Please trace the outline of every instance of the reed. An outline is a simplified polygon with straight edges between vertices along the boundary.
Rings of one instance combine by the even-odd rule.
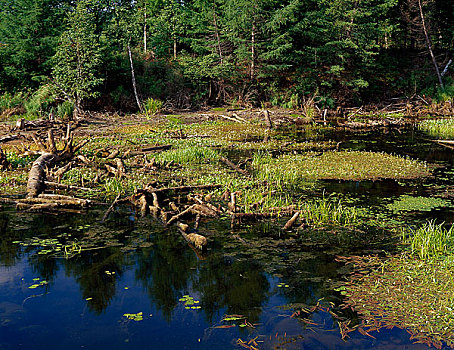
[[[433,137],[448,138],[454,138],[454,118],[448,118],[450,119],[445,119],[427,120],[423,121],[418,125],[419,129],[425,132]]]
[[[454,231],[452,225],[448,230],[445,226],[444,223],[436,224],[435,221],[428,221],[421,227],[414,229],[407,228],[402,230],[402,241],[409,246],[412,254],[417,256],[421,259],[425,260],[433,258],[438,258],[446,256],[453,251],[454,245]]]
[[[324,196],[320,199],[312,201],[305,204],[305,214],[307,221],[313,224],[318,225],[333,224],[347,226],[356,224],[360,221],[358,219],[360,212],[359,208],[345,206],[340,199],[336,200]]]
[[[196,146],[192,146],[181,148],[172,149],[168,151],[160,153],[156,157],[156,161],[161,164],[170,162],[172,161],[176,163],[184,165],[193,164],[201,164],[219,160],[219,155],[217,151],[209,148],[200,147],[199,145],[194,145]]]

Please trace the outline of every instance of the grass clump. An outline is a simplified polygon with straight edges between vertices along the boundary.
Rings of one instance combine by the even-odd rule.
[[[454,244],[454,231],[452,226],[448,229],[444,227],[444,223],[436,224],[435,221],[429,221],[422,226],[416,229],[411,229],[403,230],[403,242],[409,246],[412,254],[423,260],[444,257],[448,254],[453,252]]]
[[[433,137],[446,138],[446,139],[454,137],[454,118],[447,119],[427,120],[421,122],[418,127],[421,130]]]
[[[390,179],[411,179],[428,176],[430,172],[426,164],[408,158],[381,153],[353,151],[355,152],[326,152],[320,155],[313,152],[301,154],[283,155],[275,159],[269,155],[261,153],[256,154],[253,161],[253,166],[258,178],[267,181],[281,183],[296,184],[302,180],[315,180],[322,179],[329,180],[333,179],[340,180],[352,180],[356,181],[367,180]]]
[[[318,226],[328,224],[332,224],[346,226],[357,224],[360,211],[358,208],[345,206],[340,199],[336,200],[323,196],[323,198],[305,203],[305,216],[308,222]]]
[[[150,118],[154,116],[160,112],[163,106],[163,102],[161,100],[152,98],[149,98],[143,102],[143,109],[145,114],[147,118]]]

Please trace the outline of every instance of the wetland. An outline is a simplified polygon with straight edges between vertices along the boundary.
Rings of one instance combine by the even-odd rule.
[[[21,138],[0,144],[9,165],[0,174],[2,205],[0,213],[0,349],[158,348],[163,349],[363,349],[451,347],[454,339],[452,310],[454,306],[453,260],[454,167],[452,150],[432,140],[453,134],[429,129],[432,122],[412,120],[404,124],[356,129],[340,126],[338,121],[318,122],[305,120],[289,113],[272,112],[273,127],[266,124],[258,111],[218,112],[176,115],[142,116],[95,116],[72,126],[75,142],[87,141],[68,161],[47,170],[44,195],[61,204],[42,207],[26,198],[28,171],[39,156],[40,144],[49,143],[48,127],[14,130],[12,123],[1,126],[10,134],[17,133]],[[53,126],[57,150],[64,146],[66,124]],[[80,201],[66,206],[68,198]]]

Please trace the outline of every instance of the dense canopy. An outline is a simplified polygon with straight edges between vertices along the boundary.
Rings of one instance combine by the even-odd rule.
[[[306,97],[316,95],[320,105],[332,108],[337,105],[376,101],[384,98],[420,94],[441,98],[454,90],[451,82],[452,70],[449,66],[454,53],[454,2],[442,0],[211,0],[14,0],[0,0],[0,94],[21,92],[30,96],[52,86],[49,93],[91,108],[137,109],[133,92],[128,46],[132,49],[132,57],[140,100],[151,98],[166,101],[176,108],[237,102],[252,105],[266,102],[285,107],[297,107]]]

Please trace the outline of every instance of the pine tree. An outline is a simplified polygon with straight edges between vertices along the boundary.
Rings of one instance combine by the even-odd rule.
[[[0,0],[0,55],[3,74],[2,83],[11,90],[16,90],[28,87],[35,88],[45,81],[51,70],[51,59],[55,52],[59,37],[63,29],[63,20],[68,1],[48,0]]]

